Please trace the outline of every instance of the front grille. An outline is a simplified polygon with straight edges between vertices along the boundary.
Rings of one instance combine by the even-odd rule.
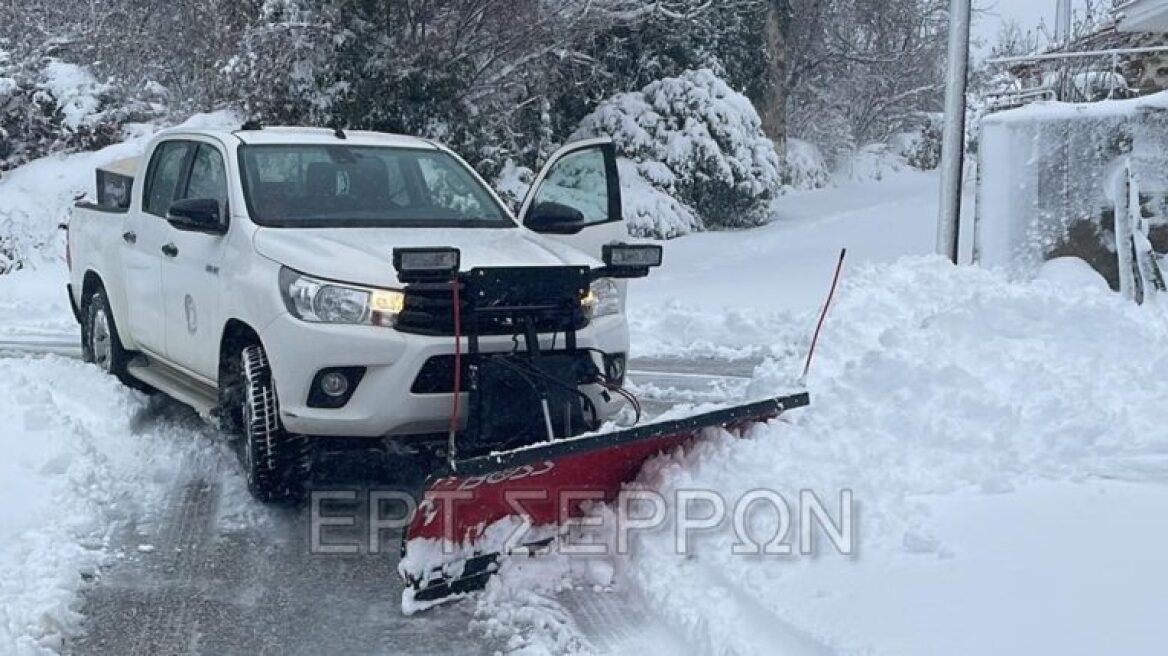
[[[454,336],[453,302],[452,291],[449,284],[414,284],[406,287],[404,307],[397,317],[395,328],[401,332],[434,336]],[[477,335],[512,335],[522,333],[522,328],[516,325],[511,317],[482,312],[477,321],[472,317],[470,301],[464,296],[461,303],[462,334],[468,335],[477,330]],[[565,330],[565,322],[562,317],[546,316],[535,319],[536,332],[543,333],[561,332]],[[588,325],[587,317],[579,316],[573,330],[579,330]]]
[[[454,355],[431,356],[422,366],[411,386],[411,394],[449,394],[453,392],[454,386],[453,374],[454,368]],[[492,354],[485,354],[476,357],[470,354],[462,354],[462,375],[461,386],[463,391],[469,391],[469,367],[482,357],[488,357]],[[583,371],[593,367],[590,353],[586,351],[576,351],[575,357]],[[567,351],[546,351],[541,355],[548,356],[565,355]]]

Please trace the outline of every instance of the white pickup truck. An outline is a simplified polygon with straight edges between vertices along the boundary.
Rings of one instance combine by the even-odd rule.
[[[474,170],[447,148],[425,139],[367,132],[250,126],[234,131],[173,129],[158,133],[140,159],[99,169],[97,202],[79,202],[68,225],[69,295],[80,324],[84,357],[134,387],[166,393],[244,438],[243,459],[253,495],[269,501],[295,494],[307,472],[314,437],[419,438],[444,431],[452,417],[454,337],[451,300],[401,283],[390,261],[394,247],[457,247],[465,266],[597,266],[602,245],[626,239],[613,146],[603,140],[573,143],[552,156],[515,216]],[[601,278],[583,302],[589,317],[578,338],[610,376],[623,377],[628,340],[623,283]],[[516,349],[512,337],[487,335],[481,341],[484,352]],[[541,347],[554,349],[555,334],[541,334]]]

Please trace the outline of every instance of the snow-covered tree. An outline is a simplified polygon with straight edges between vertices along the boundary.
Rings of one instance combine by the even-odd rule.
[[[692,211],[680,216],[664,233],[688,232],[695,216],[707,227],[746,227],[767,222],[769,204],[781,187],[782,164],[772,142],[762,131],[761,119],[747,98],[734,90],[707,68],[650,83],[640,91],[619,94],[606,101],[581,122],[572,139],[605,136],[613,138],[621,155],[635,163],[636,174],[649,185],[685,203]],[[636,225],[644,233],[662,234],[661,225]]]

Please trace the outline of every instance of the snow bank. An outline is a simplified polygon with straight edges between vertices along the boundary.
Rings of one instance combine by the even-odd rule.
[[[649,465],[641,482],[664,492],[685,487],[712,489],[732,498],[756,488],[774,489],[793,500],[806,488],[828,501],[850,489],[859,507],[859,556],[850,558],[823,551],[814,558],[751,558],[731,555],[732,536],[724,530],[701,542],[695,559],[673,555],[671,532],[646,535],[626,567],[630,578],[698,641],[709,636],[710,606],[734,626],[742,624],[743,608],[779,618],[831,648],[879,653],[1027,653],[1009,644],[1036,646],[1049,653],[1153,653],[1165,636],[1143,604],[1168,581],[1151,549],[1126,549],[1127,557],[1142,559],[1124,569],[1147,572],[1146,580],[1092,576],[1105,553],[1076,563],[1052,555],[1143,535],[1164,537],[1165,529],[1146,526],[1130,508],[1147,508],[1168,498],[1168,434],[1163,429],[1163,399],[1168,397],[1168,315],[1156,308],[1138,308],[1097,287],[1040,281],[1015,285],[996,274],[927,258],[853,272],[829,321],[810,383],[814,406],[739,441],[724,435]],[[1104,523],[1098,516],[1075,526],[1050,519],[1080,516],[1067,504],[1107,505],[1101,494],[1134,504]],[[789,363],[761,365],[749,394],[756,396],[783,389],[793,376]],[[989,628],[1012,613],[1027,620],[1009,624],[1010,641]],[[1008,495],[999,514],[985,511],[985,494]],[[700,586],[712,580],[731,592],[730,600]],[[1103,479],[1127,479],[1144,485],[1113,486]],[[1091,539],[1083,536],[1105,527],[1116,532]],[[980,512],[980,520],[960,521],[971,508]],[[1002,540],[1021,545],[1014,551],[993,544]]]
[[[676,555],[672,527],[636,534],[631,555],[612,560],[618,587],[634,588],[657,617],[698,654],[841,653],[892,654],[1157,653],[1167,636],[1155,608],[1168,580],[1159,549],[1168,529],[1152,520],[1168,500],[1168,439],[1162,406],[1168,395],[1168,309],[1132,305],[1088,280],[1074,263],[1056,263],[1043,279],[1021,284],[980,268],[956,268],[934,257],[852,269],[827,324],[809,384],[814,405],[737,439],[723,433],[649,463],[638,482],[669,497],[680,489],[715,490],[732,503],[752,489],[774,490],[794,505],[804,490],[813,491],[837,521],[841,490],[853,493],[857,553],[840,556],[818,531],[813,556],[798,555],[798,514],[786,542],[796,548],[794,556],[734,556],[730,522],[697,537],[688,556]],[[779,357],[760,365],[746,395],[756,397],[785,390],[798,372],[798,361]],[[776,527],[773,511],[748,514],[752,535],[768,540]],[[552,561],[544,575],[588,583],[575,567]],[[792,335],[780,332],[769,341],[785,343]],[[771,342],[765,350],[788,350]]]
[[[174,426],[164,436],[139,431],[139,419],[149,411],[145,397],[130,391],[92,366],[56,356],[0,360],[0,414],[6,421],[0,441],[5,455],[0,461],[0,539],[0,651],[13,656],[56,653],[66,637],[80,630],[75,598],[86,577],[97,576],[99,567],[118,554],[110,552],[118,531],[135,522],[148,521],[184,471],[185,453],[196,446],[198,428]]]

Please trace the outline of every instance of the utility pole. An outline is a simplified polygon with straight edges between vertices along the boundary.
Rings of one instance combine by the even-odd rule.
[[[1072,37],[1072,5],[1071,0],[1058,0],[1056,12],[1056,41],[1060,47],[1069,45]]]
[[[937,252],[950,258],[955,264],[958,260],[959,229],[964,169],[964,148],[966,99],[971,19],[971,0],[950,0],[948,57],[942,153],[940,206],[937,236]]]

